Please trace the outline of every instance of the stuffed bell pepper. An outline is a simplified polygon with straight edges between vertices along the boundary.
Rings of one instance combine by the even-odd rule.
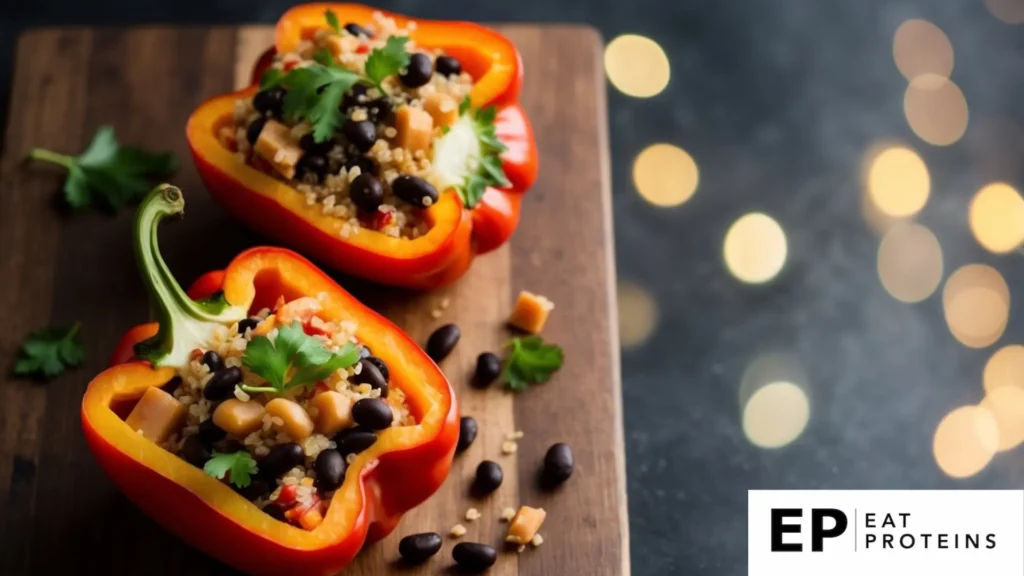
[[[277,24],[274,49],[257,64],[252,87],[206,101],[190,117],[186,133],[199,172],[213,196],[233,215],[255,228],[340,271],[388,284],[427,289],[450,283],[465,273],[475,255],[492,250],[507,241],[518,223],[521,195],[536,179],[537,155],[532,129],[518,101],[522,70],[519,54],[507,38],[482,27],[464,22],[416,21],[353,4],[307,4],[289,10]]]
[[[159,322],[131,329],[113,357],[117,364],[98,375],[87,387],[81,413],[87,443],[104,470],[124,494],[160,524],[207,553],[249,574],[328,575],[343,569],[368,539],[380,538],[394,528],[403,513],[422,502],[439,487],[449,472],[458,434],[458,412],[452,390],[441,371],[412,340],[393,324],[365,307],[304,258],[281,248],[253,248],[236,257],[225,270],[206,274],[186,294],[171,275],[157,246],[157,225],[162,219],[182,213],[184,202],[179,188],[163,185],[141,204],[135,228],[136,256]]]

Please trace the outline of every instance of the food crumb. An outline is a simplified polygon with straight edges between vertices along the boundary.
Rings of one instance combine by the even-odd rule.
[[[526,546],[524,545],[519,545],[517,549],[517,553],[522,553],[526,548]]]
[[[531,545],[534,547],[538,547],[542,545],[544,541],[543,536],[539,533],[535,535],[531,541]]]
[[[518,446],[515,441],[508,440],[503,442],[501,448],[502,454],[507,455],[513,454],[517,452]]]
[[[450,304],[450,298],[446,297],[441,300],[440,304],[440,308],[443,310],[448,308]]]
[[[442,314],[442,310],[438,309],[435,309],[431,311],[431,317],[435,319],[436,319],[440,318]]]
[[[508,433],[504,436],[507,441],[515,441],[523,438],[525,434],[521,431],[516,431]]]
[[[461,524],[457,524],[450,529],[450,535],[454,538],[459,538],[463,536],[467,533],[467,529]]]
[[[507,507],[502,509],[500,516],[501,521],[508,522],[514,517],[516,513],[516,508]]]
[[[480,518],[482,514],[475,508],[469,508],[465,514],[465,519],[472,522]]]

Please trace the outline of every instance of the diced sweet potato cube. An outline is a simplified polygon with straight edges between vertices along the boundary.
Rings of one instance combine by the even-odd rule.
[[[276,171],[286,178],[294,178],[296,166],[304,151],[291,139],[290,128],[279,122],[268,119],[254,145],[255,153],[270,163]]]
[[[275,315],[271,314],[256,326],[252,331],[252,336],[266,336],[276,325],[276,319]]]
[[[509,324],[524,331],[534,334],[540,333],[545,325],[549,312],[554,308],[554,304],[545,297],[526,291],[521,291],[509,319]]]
[[[346,34],[341,35],[330,35],[325,40],[328,49],[336,58],[339,54],[355,52],[361,42],[358,37]]]
[[[433,127],[433,118],[424,110],[404,105],[397,110],[395,118],[395,127],[397,131],[396,145],[413,153],[419,150],[426,152],[430,146]]]
[[[447,94],[437,93],[432,93],[424,98],[424,108],[431,117],[435,126],[449,126],[453,124],[458,120],[459,114],[459,105],[453,97]]]
[[[544,509],[540,508],[532,508],[528,506],[522,506],[512,519],[510,524],[506,541],[515,544],[526,544],[532,541],[546,518],[546,513]]]
[[[317,432],[329,436],[350,427],[354,424],[351,411],[353,403],[351,399],[335,391],[326,391],[318,394],[310,400],[310,411],[315,413],[314,418]]]
[[[170,394],[157,387],[152,387],[147,389],[125,421],[132,430],[141,431],[142,435],[156,443],[162,443],[183,424],[187,411],[186,407]]]
[[[243,437],[261,428],[264,414],[264,407],[255,401],[243,401],[231,398],[222,402],[215,410],[212,418],[214,423],[229,434],[238,437]]]
[[[275,418],[274,426],[288,434],[293,440],[301,442],[311,435],[314,429],[314,424],[308,413],[297,402],[284,398],[276,398],[267,403],[265,407],[266,413]],[[282,424],[276,423],[279,418]]]

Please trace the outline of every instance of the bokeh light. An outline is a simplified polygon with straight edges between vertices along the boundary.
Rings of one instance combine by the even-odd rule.
[[[620,344],[624,348],[634,348],[644,343],[652,334],[657,324],[659,313],[657,303],[649,292],[641,286],[632,282],[625,281],[618,284],[617,293]]]
[[[1014,386],[1003,386],[990,391],[983,400],[980,406],[988,411],[992,416],[996,423],[998,431],[998,451],[1006,451],[1014,448],[1024,441],[1024,389]]]
[[[969,209],[969,225],[974,236],[981,246],[994,253],[1005,253],[1015,250],[1024,240],[1024,200],[1018,191],[1008,184],[999,182],[987,185],[979,190],[972,200]]]
[[[1018,345],[1008,345],[997,350],[989,359],[984,367],[983,378],[984,388],[988,394],[1000,387],[1016,387],[1024,390],[1024,346]]]
[[[696,163],[686,151],[670,144],[660,143],[646,147],[637,157],[633,166],[633,179],[637,190],[642,197],[652,204],[664,207],[676,206],[688,200],[696,191],[699,179],[699,172]]]
[[[866,180],[869,199],[883,215],[894,218],[906,218],[919,212],[926,205],[930,192],[930,176],[926,165],[919,155],[911,148],[899,145],[894,145],[880,149],[869,161]]]
[[[879,247],[877,261],[878,274],[883,287],[896,299],[910,304],[924,300],[935,291],[942,279],[943,259],[941,247],[937,238],[927,227],[913,222],[903,222],[892,227],[883,238]]]
[[[605,47],[604,58],[605,70],[610,82],[619,90],[627,95],[637,97],[651,97],[663,91],[669,82],[670,74],[670,66],[666,54],[659,44],[650,38],[633,34],[625,34],[615,38]]]
[[[1006,23],[1013,24],[1017,24],[1024,23],[1024,0],[984,0],[984,4],[993,16]]]
[[[913,79],[908,86],[904,98],[904,111],[909,125],[915,134],[925,142],[938,146],[944,146],[952,144],[959,140],[966,130],[968,122],[968,111],[966,99],[958,86],[950,80],[935,74],[924,74]]]
[[[784,265],[787,254],[787,243],[785,233],[779,224],[769,216],[762,213],[748,213],[735,221],[726,233],[723,252],[727,268],[739,280],[749,283],[761,283],[769,281],[777,275]]]
[[[910,19],[903,22],[897,29],[894,36],[893,45],[894,60],[899,70],[908,81],[924,74],[934,74],[948,78],[954,67],[954,55],[953,48],[947,36],[940,28],[928,21],[919,19]]]
[[[762,448],[778,448],[789,444],[799,437],[808,423],[810,414],[810,405],[806,394],[802,388],[793,383],[784,381],[769,383],[757,389],[747,401],[743,410],[743,430],[750,442]]]
[[[987,466],[995,454],[999,446],[998,426],[994,417],[987,409],[977,406],[962,406],[951,411],[940,421],[935,432],[933,443],[934,457],[939,467],[944,473],[953,478],[965,478],[975,475]]]
[[[1010,304],[1010,293],[1006,282],[998,271],[989,266],[980,264],[969,264],[958,269],[948,278],[943,290],[943,305],[946,322],[953,336],[964,345],[973,348],[983,348],[995,343],[1002,335],[1008,321]]]

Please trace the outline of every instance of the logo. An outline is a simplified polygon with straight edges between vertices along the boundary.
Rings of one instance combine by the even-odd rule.
[[[862,575],[876,576],[916,574],[962,576],[968,572],[989,576],[1024,576],[1024,491],[749,491],[748,496],[748,572],[749,576]]]

